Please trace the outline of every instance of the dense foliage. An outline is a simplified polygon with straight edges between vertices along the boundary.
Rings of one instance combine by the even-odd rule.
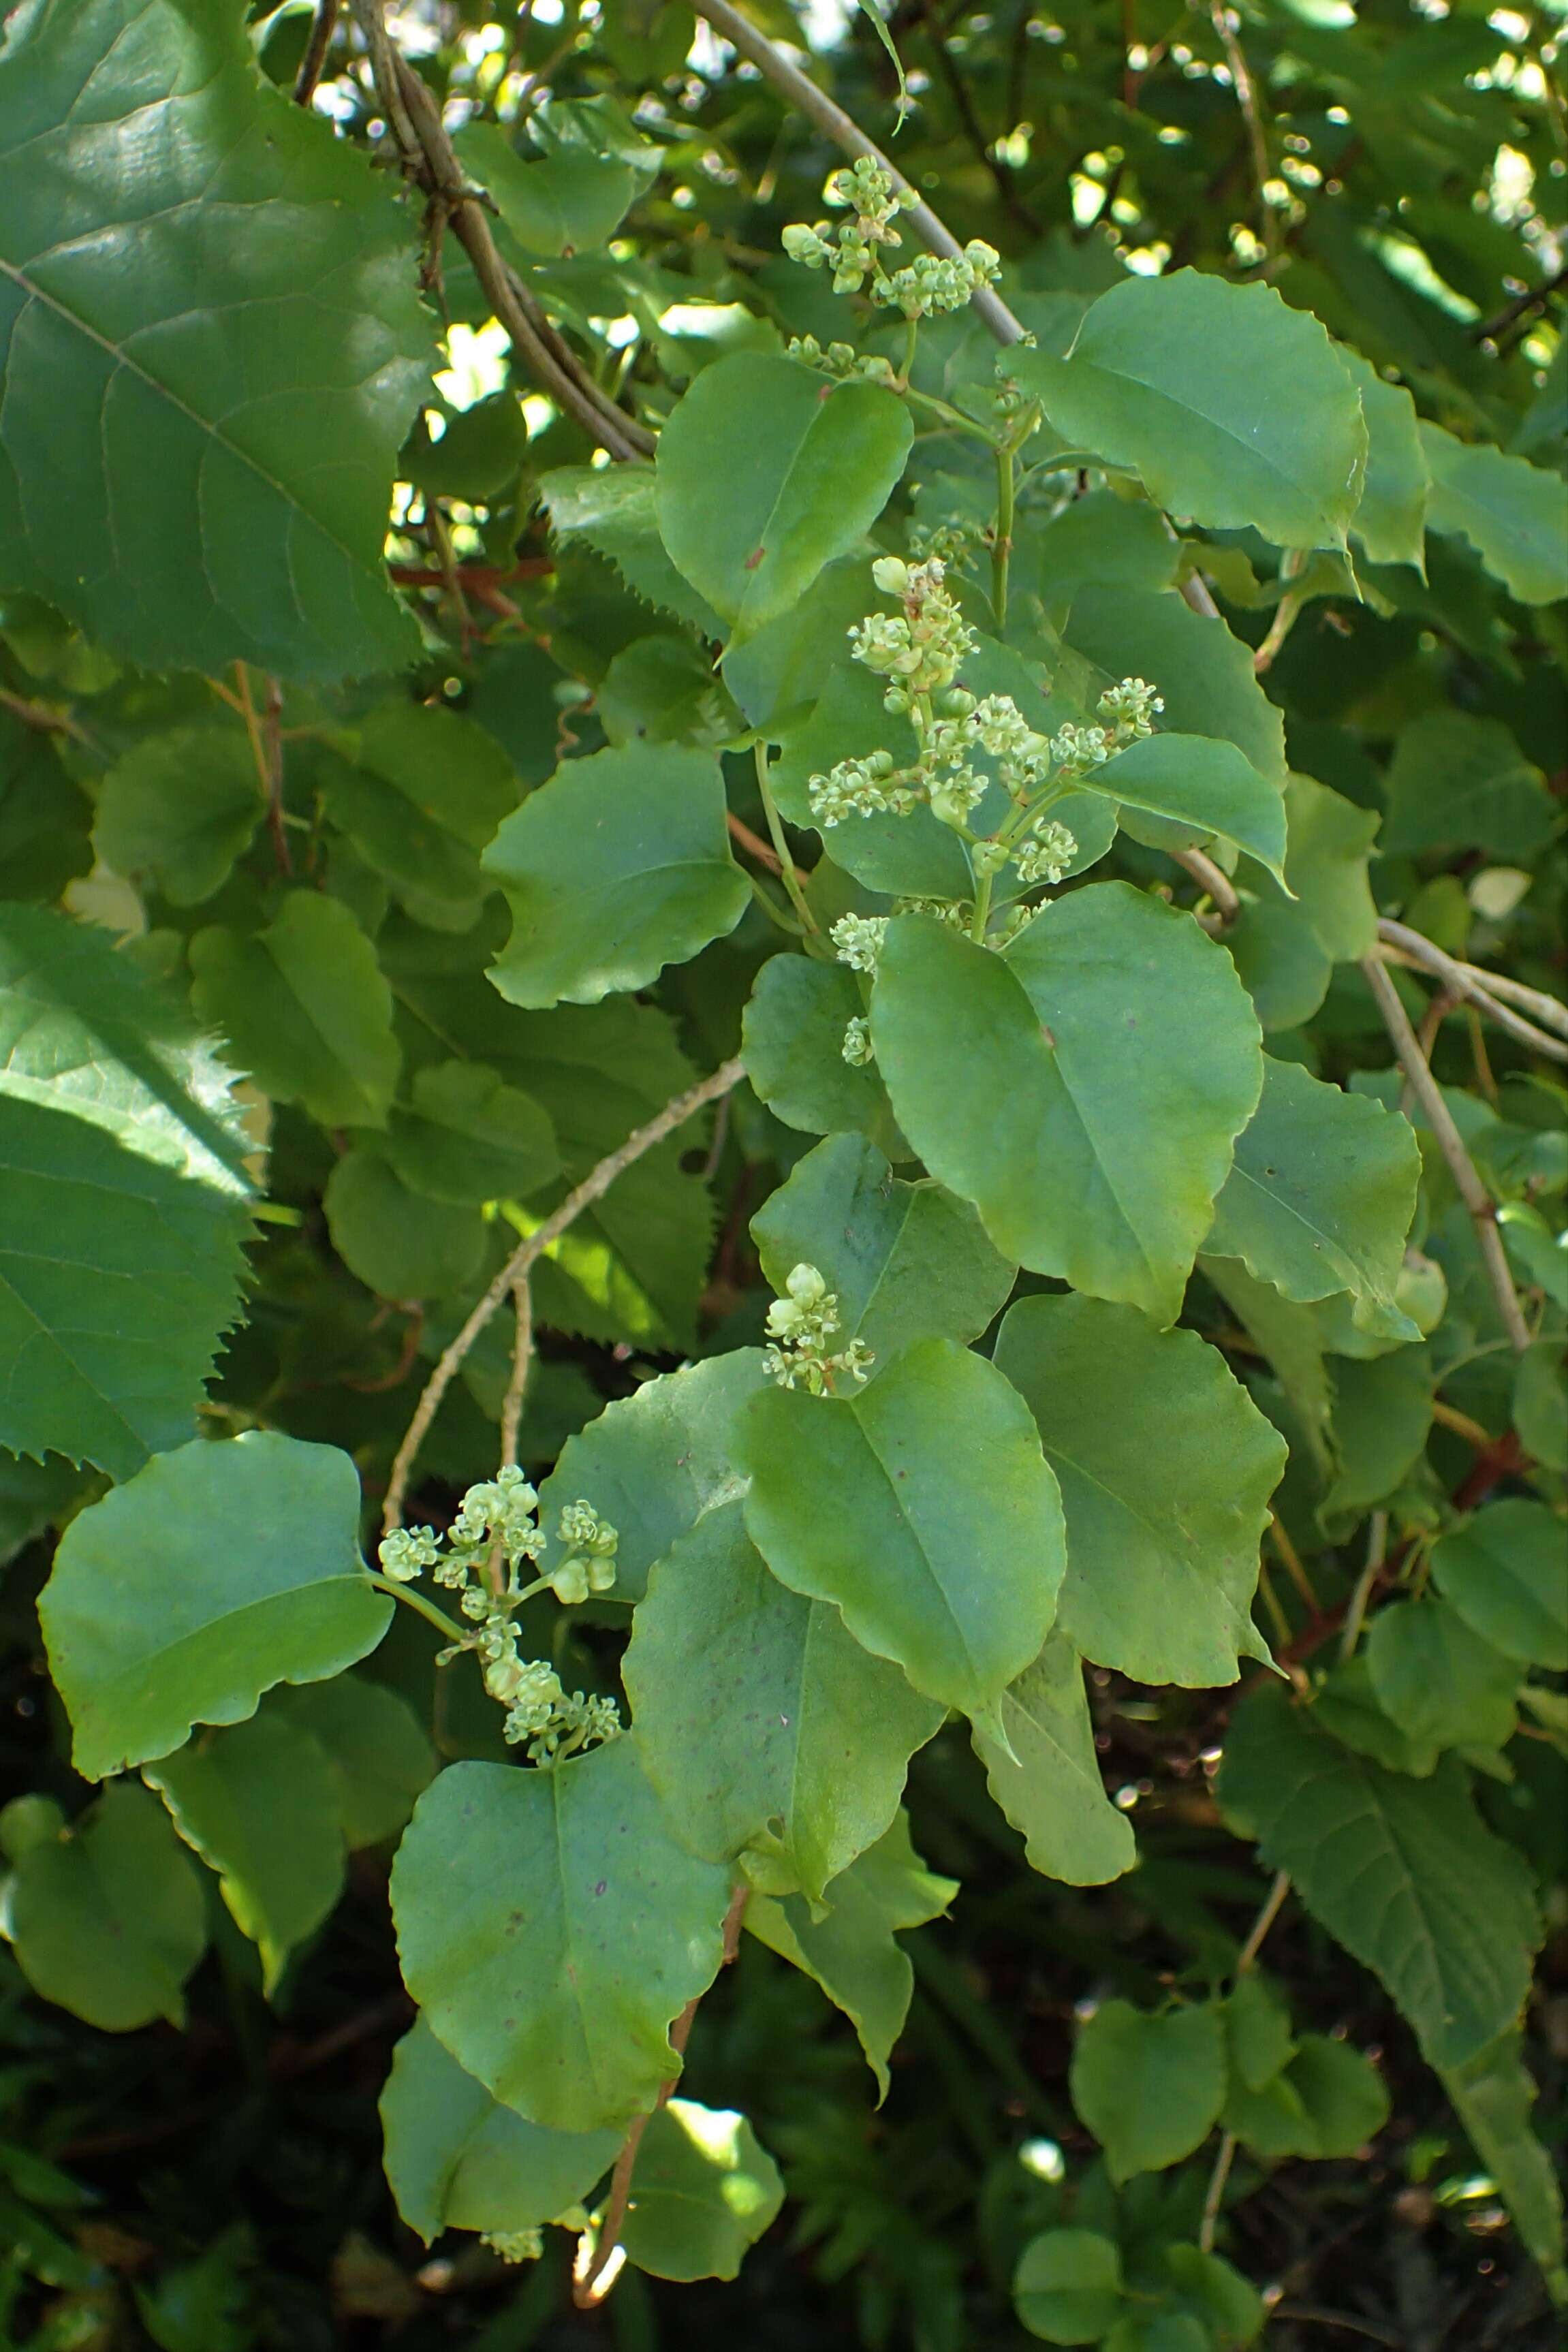
[[[1565,2114],[1568,1762],[1563,917],[1567,141],[1552,10],[1345,0],[791,11],[785,0],[18,0],[0,38],[0,1622],[5,1645],[0,2336],[19,2347],[747,2343],[1226,2352],[1252,2342],[1547,2345],[1568,2292],[1551,2146]]]

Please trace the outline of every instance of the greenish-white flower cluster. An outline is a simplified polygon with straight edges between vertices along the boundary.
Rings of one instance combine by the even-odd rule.
[[[814,335],[790,338],[785,354],[839,380],[861,379],[891,386],[898,383],[892,364],[884,355],[873,353],[858,354],[849,343],[835,341],[824,347]]]
[[[763,1352],[763,1369],[782,1388],[804,1388],[815,1395],[832,1394],[839,1373],[863,1384],[874,1356],[858,1339],[840,1350],[829,1353],[829,1343],[840,1329],[839,1300],[816,1267],[805,1263],[795,1265],[787,1277],[784,1295],[769,1308],[766,1324],[770,1343]]]
[[[830,928],[829,936],[834,944],[838,961],[853,970],[869,974],[874,973],[887,929],[888,917],[864,917],[851,913],[839,918]]]
[[[962,308],[978,289],[995,280],[1001,260],[995,249],[981,240],[972,240],[962,255],[947,257],[924,253],[889,273],[882,265],[882,250],[901,247],[903,239],[893,225],[897,215],[919,202],[913,190],[897,188],[884,167],[863,157],[853,165],[832,174],[824,192],[826,203],[851,215],[836,225],[827,221],[784,227],[782,240],[786,255],[807,268],[830,269],[835,291],[852,295],[865,287],[873,303],[899,310],[909,320]]]
[[[1163,701],[1149,682],[1131,677],[1105,690],[1096,706],[1100,724],[1066,724],[1049,739],[1030,727],[1012,697],[994,693],[979,698],[956,681],[976,641],[946,583],[943,561],[931,555],[917,564],[885,556],[872,565],[876,585],[901,601],[901,612],[870,614],[848,631],[854,657],[888,681],[883,705],[891,714],[910,716],[917,741],[916,760],[901,768],[886,749],[843,761],[807,780],[813,819],[826,830],[854,817],[907,814],[921,803],[965,837],[976,878],[988,899],[991,880],[1011,863],[1024,887],[1054,886],[1069,871],[1079,845],[1070,830],[1047,815],[1049,802],[1116,753],[1152,733]],[[840,960],[863,971],[874,971],[882,918],[843,918],[832,934]],[[988,776],[973,763],[982,752],[991,761],[1013,811],[995,835],[976,838],[968,822],[987,790]],[[852,1023],[842,1050],[852,1064],[870,1059],[869,1038]]]
[[[1050,741],[1050,751],[1058,773],[1066,779],[1085,774],[1132,743],[1153,733],[1153,718],[1163,710],[1163,699],[1154,688],[1141,678],[1128,677],[1105,691],[1099,699],[1096,711],[1104,724],[1098,726],[1065,725]]]
[[[852,1067],[866,1067],[875,1060],[875,1052],[868,1019],[861,1014],[851,1017],[847,1025],[841,1049],[842,1059]]]
[[[508,2231],[494,2231],[480,2232],[480,2242],[510,2264],[518,2264],[541,2259],[543,2250],[542,2231],[536,2227]]]
[[[487,1693],[507,1709],[503,1737],[525,1748],[531,1762],[547,1763],[616,1735],[622,1727],[614,1700],[567,1693],[549,1664],[521,1657],[515,1616],[523,1602],[547,1589],[570,1606],[614,1587],[618,1534],[582,1499],[565,1507],[558,1517],[558,1536],[564,1554],[548,1573],[522,1582],[522,1565],[536,1566],[547,1542],[537,1518],[538,1495],[520,1469],[510,1465],[467,1492],[443,1543],[429,1528],[394,1530],[380,1543],[379,1557],[383,1575],[397,1584],[412,1584],[427,1570],[437,1584],[458,1593],[459,1610],[475,1628],[437,1660],[443,1664],[467,1649],[477,1654]]]

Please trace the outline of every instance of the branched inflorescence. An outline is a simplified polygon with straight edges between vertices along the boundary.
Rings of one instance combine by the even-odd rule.
[[[884,251],[901,248],[903,240],[892,223],[919,201],[911,189],[896,189],[885,168],[863,157],[830,177],[824,193],[826,204],[849,215],[841,222],[790,226],[782,233],[784,251],[807,268],[830,269],[835,292],[853,295],[864,288],[874,304],[899,311],[908,321],[963,308],[978,288],[994,282],[1001,269],[999,254],[982,240],[973,240],[960,256],[946,257],[926,253],[890,271],[883,266]],[[793,354],[818,361],[824,356],[813,341],[809,352],[804,343]],[[836,353],[848,347],[828,346],[829,367]]]
[[[842,1350],[828,1352],[828,1344],[840,1329],[839,1300],[816,1267],[801,1263],[788,1274],[784,1295],[769,1308],[766,1324],[770,1343],[763,1354],[763,1369],[784,1389],[804,1388],[815,1395],[832,1394],[837,1374],[863,1384],[874,1358],[862,1342],[854,1339]]]
[[[522,1583],[521,1565],[536,1566],[547,1540],[536,1516],[539,1496],[515,1465],[468,1490],[443,1543],[429,1528],[395,1530],[378,1549],[382,1571],[393,1583],[412,1584],[428,1569],[438,1585],[457,1592],[461,1613],[475,1628],[437,1661],[446,1664],[465,1648],[478,1654],[486,1691],[507,1709],[503,1736],[512,1744],[525,1744],[530,1760],[543,1765],[618,1734],[622,1727],[614,1700],[566,1692],[549,1663],[521,1657],[515,1616],[523,1602],[546,1589],[570,1606],[614,1587],[618,1533],[581,1499],[563,1508],[557,1534],[566,1555],[547,1573]]]

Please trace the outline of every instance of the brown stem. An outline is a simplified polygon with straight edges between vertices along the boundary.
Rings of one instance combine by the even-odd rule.
[[[1396,960],[1415,965],[1438,980],[1450,1004],[1466,1001],[1510,1036],[1543,1056],[1568,1064],[1568,1010],[1546,993],[1500,981],[1500,977],[1459,961],[1418,931],[1390,918],[1381,918],[1378,926],[1379,942],[1394,952]],[[1505,992],[1531,1004],[1532,1010],[1565,1033],[1562,1038],[1550,1034],[1498,1000]]]
[[[354,15],[365,37],[375,82],[408,172],[426,191],[468,251],[487,298],[524,365],[549,395],[615,458],[649,457],[656,443],[647,429],[610,402],[547,320],[540,306],[504,261],[496,245],[478,191],[466,180],[432,92],[391,43],[378,0],[353,0]]]
[[[592,2309],[605,2298],[621,2265],[611,2267],[629,2206],[633,2176],[641,2141],[652,2115],[646,2114],[635,2118],[615,2164],[607,2203],[595,2240],[584,2239],[583,2250],[592,2245],[591,2257],[574,2277],[574,2302],[578,2308]],[[744,1883],[735,1887],[723,1924],[721,1968],[729,1966],[735,1957],[750,1889]],[[683,2061],[700,1996],[696,1996],[688,2003],[671,2027],[668,2040],[677,2058]],[[679,2067],[675,2075],[661,2085],[653,2113],[657,2113],[671,2095],[679,2076]]]
[[[1475,1225],[1482,1260],[1510,1346],[1521,1354],[1531,1347],[1531,1335],[1516,1293],[1496,1220],[1495,1207],[1468,1152],[1440,1088],[1434,1077],[1394,984],[1376,953],[1362,959],[1361,968],[1381,1012],[1397,1057]]]
[[[1212,0],[1210,15],[1226,58],[1247,129],[1258,201],[1263,244],[1270,257],[1278,253],[1279,240],[1279,221],[1267,196],[1266,186],[1272,175],[1261,111],[1252,77],[1224,0]]]
[[[743,1063],[736,1056],[673,1100],[597,1164],[508,1259],[438,1360],[426,1382],[395,1458],[383,1512],[383,1531],[387,1534],[402,1525],[402,1508],[415,1459],[448,1386],[475,1342],[508,1295],[584,1210],[602,1197],[623,1171],[698,1111],[730,1092],[744,1076]]]
[[[532,1351],[532,1318],[530,1282],[526,1270],[511,1285],[515,1320],[512,1370],[500,1417],[500,1461],[503,1467],[514,1466],[518,1460],[521,1422]]]
[[[310,37],[298,73],[292,94],[295,103],[309,108],[320,81],[337,24],[340,0],[317,0]]]

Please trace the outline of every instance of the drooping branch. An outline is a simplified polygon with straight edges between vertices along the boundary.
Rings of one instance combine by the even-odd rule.
[[[574,2301],[579,2308],[594,2309],[606,2297],[622,2265],[618,2260],[620,2235],[628,2211],[636,2162],[647,2124],[671,2095],[679,2074],[661,2085],[654,2109],[635,2118],[616,2161],[606,2207],[595,2235],[582,2239],[574,2282]],[[736,1957],[750,1887],[742,1881],[734,1890],[723,1924],[721,1968],[729,1966]],[[691,1999],[671,2027],[668,2039],[676,2056],[683,2062],[700,1996]]]
[[[831,99],[727,0],[692,0],[695,10],[792,103],[796,110],[835,142],[851,161],[868,156],[889,173],[895,186],[916,194],[916,203],[903,215],[931,251],[945,258],[959,258],[963,251],[959,242],[894,163]],[[999,342],[1006,346],[1018,341],[1025,331],[1020,321],[992,288],[981,287],[971,297],[973,308]]]
[[[500,254],[480,196],[462,171],[433,94],[392,43],[378,0],[352,0],[353,13],[366,41],[374,79],[405,169],[447,219],[467,251],[487,297],[523,364],[537,383],[613,458],[647,457],[655,447],[654,436],[605,394],[549,321],[540,305]]]
[[[426,1385],[395,1458],[383,1510],[383,1531],[387,1534],[402,1525],[403,1506],[415,1459],[447,1391],[474,1344],[508,1296],[525,1286],[532,1265],[628,1168],[698,1111],[729,1093],[745,1074],[738,1056],[672,1100],[596,1165],[508,1259],[438,1360]]]
[[[1551,996],[1458,961],[1418,931],[1388,917],[1378,924],[1379,940],[1396,960],[1417,966],[1438,980],[1450,999],[1472,1003],[1486,1017],[1534,1053],[1568,1064],[1568,1008]],[[1498,1000],[1505,993],[1529,1004],[1537,1016],[1563,1034],[1554,1037]]]
[[[1531,1346],[1531,1337],[1516,1292],[1497,1222],[1494,1204],[1471,1160],[1393,982],[1380,958],[1375,953],[1362,960],[1361,967],[1379,1007],[1397,1058],[1436,1139],[1459,1193],[1474,1223],[1481,1256],[1510,1346],[1521,1354]]]

